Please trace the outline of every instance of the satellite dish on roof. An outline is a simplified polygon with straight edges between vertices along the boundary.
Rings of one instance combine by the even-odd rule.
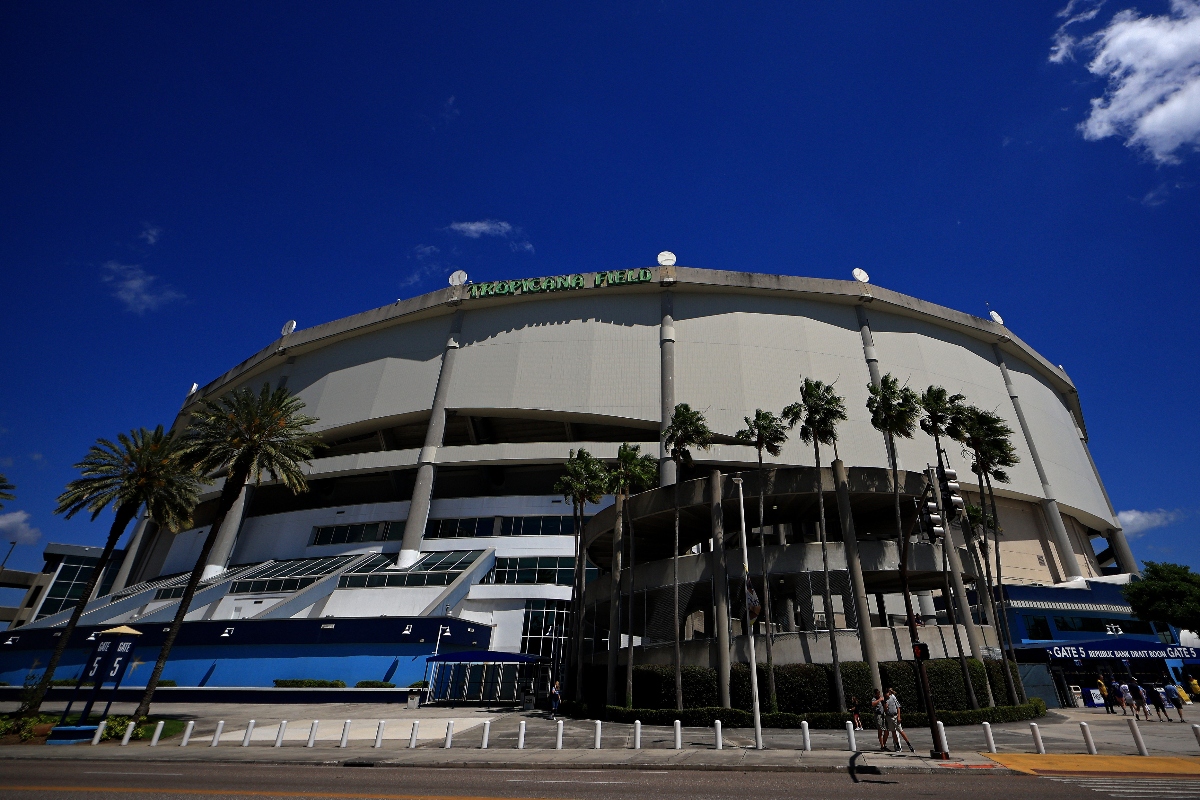
[[[463,285],[468,281],[468,276],[466,272],[462,270],[457,270],[449,276],[449,284],[452,286],[458,286]]]
[[[676,263],[676,256],[673,252],[667,251],[661,251],[657,257],[657,263],[662,266],[674,266]]]
[[[290,320],[286,322],[281,330],[281,335],[284,336],[290,335],[296,329],[297,323],[295,320]]]
[[[853,268],[852,273],[854,279],[862,283],[868,283],[870,279],[868,273],[864,270],[860,268]]]
[[[992,320],[998,324],[1004,325],[1004,321],[1000,314],[993,310],[989,311],[989,315]]]

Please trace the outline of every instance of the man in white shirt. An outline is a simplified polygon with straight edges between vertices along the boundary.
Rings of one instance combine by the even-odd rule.
[[[915,752],[915,748],[908,739],[903,729],[900,714],[901,705],[893,688],[887,689],[886,713],[888,728],[892,735],[896,753],[903,751],[898,740],[902,736],[910,751]]]

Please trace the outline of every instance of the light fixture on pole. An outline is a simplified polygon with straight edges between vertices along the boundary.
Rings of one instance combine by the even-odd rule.
[[[763,750],[759,693],[757,677],[755,643],[752,626],[747,625],[747,629],[750,675],[752,694],[752,705],[755,735],[755,749]],[[740,541],[743,560],[743,575],[746,587],[750,586],[747,539],[744,506],[743,480],[740,476],[732,479],[738,490],[738,499],[740,530]],[[745,619],[749,619],[748,612]]]

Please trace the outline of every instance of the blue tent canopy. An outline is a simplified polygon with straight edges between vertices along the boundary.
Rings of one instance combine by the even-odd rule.
[[[447,652],[428,657],[427,662],[442,663],[446,662],[465,663],[530,663],[544,660],[539,656],[526,654],[485,650]]]

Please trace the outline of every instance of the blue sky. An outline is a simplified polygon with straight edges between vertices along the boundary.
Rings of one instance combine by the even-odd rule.
[[[10,564],[36,569],[44,541],[101,543],[108,523],[54,517],[53,500],[94,438],[172,420],[192,382],[206,382],[272,340],[287,318],[312,325],[444,286],[449,270],[462,267],[476,280],[649,265],[659,250],[672,249],[684,265],[842,278],[862,266],[877,284],[982,316],[990,302],[1015,332],[1069,372],[1080,388],[1094,455],[1117,508],[1135,513],[1137,556],[1198,565],[1196,305],[1200,186],[1200,8],[1195,1],[1126,3],[729,4],[669,1],[627,4],[377,3],[11,3],[0,6],[0,329],[5,343],[0,401],[0,468],[18,487],[19,499],[0,512],[0,534],[23,539]]]

